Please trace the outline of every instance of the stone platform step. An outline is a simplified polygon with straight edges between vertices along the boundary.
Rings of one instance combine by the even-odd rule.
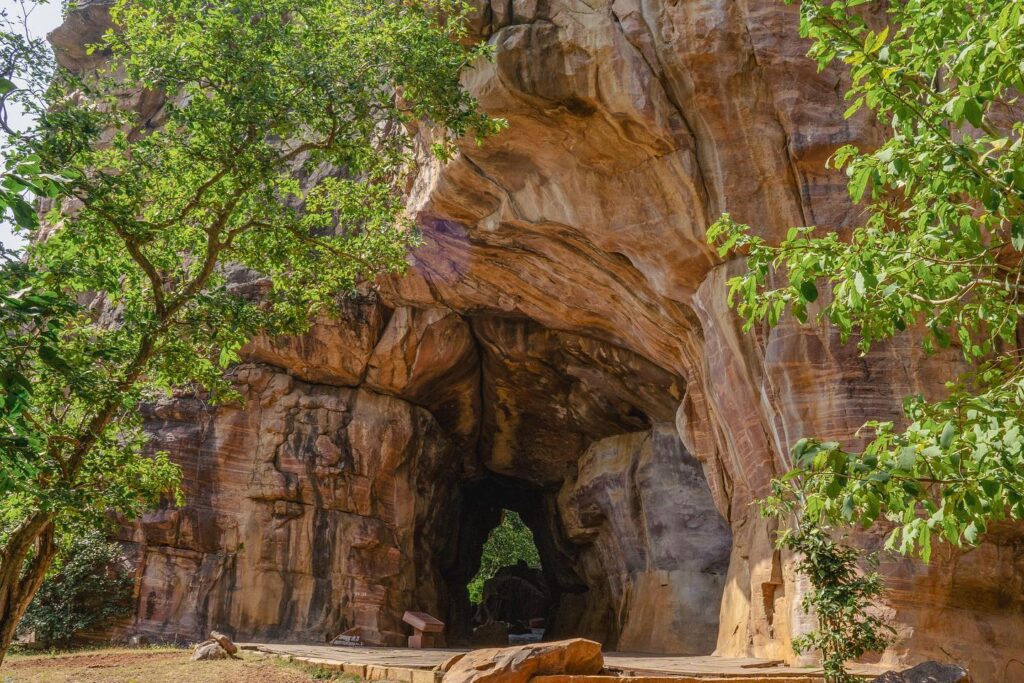
[[[551,675],[534,676],[531,683],[695,683],[711,681],[722,683],[822,683],[821,670],[789,668],[776,662],[751,658],[695,657],[651,655],[609,652],[604,654],[605,668],[612,674],[595,676]],[[398,683],[440,683],[444,673],[433,670],[452,656],[467,651],[463,649],[420,649],[265,643],[239,643],[243,650],[258,651],[311,665],[355,675],[371,681],[394,681]]]

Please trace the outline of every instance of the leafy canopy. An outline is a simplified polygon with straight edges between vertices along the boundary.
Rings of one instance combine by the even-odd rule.
[[[134,493],[171,484],[174,470],[162,459],[137,460],[141,439],[135,405],[178,388],[203,389],[213,400],[231,395],[222,374],[253,333],[299,331],[318,310],[329,309],[339,293],[381,270],[399,270],[417,234],[403,216],[399,184],[410,165],[410,124],[426,119],[444,131],[446,144],[467,133],[487,134],[497,128],[458,85],[458,73],[479,54],[460,45],[462,4],[447,0],[383,3],[348,0],[223,0],[212,2],[142,0],[116,3],[111,13],[118,30],[108,32],[101,48],[110,52],[110,69],[78,79],[67,73],[52,95],[53,108],[41,116],[39,135],[22,145],[20,160],[50,172],[69,201],[53,203],[45,237],[29,247],[26,265],[5,266],[3,359],[18,363],[5,374],[3,427],[25,448],[5,451],[0,490],[6,505],[101,512],[107,507],[127,508]],[[143,122],[128,106],[138,91],[167,97],[158,112]],[[262,283],[257,292],[240,284],[247,279]],[[27,327],[25,315],[42,316]]]
[[[802,1],[800,34],[812,40],[810,54],[822,69],[837,61],[850,70],[847,118],[865,107],[888,131],[888,139],[875,150],[846,146],[835,152],[833,163],[847,172],[851,197],[865,206],[865,220],[846,240],[826,226],[793,228],[779,245],[769,244],[726,215],[708,233],[723,254],[742,249],[750,271],[730,281],[730,297],[749,328],[760,320],[774,326],[787,310],[802,322],[812,317],[836,326],[844,340],[855,340],[862,351],[906,330],[919,336],[927,350],[958,348],[968,370],[959,375],[951,368],[946,397],[933,402],[916,395],[905,399],[906,426],[875,420],[864,425],[865,448],[853,451],[834,441],[803,439],[793,447],[793,469],[775,491],[783,497],[800,488],[809,519],[868,525],[883,517],[896,524],[888,546],[928,558],[936,535],[955,544],[975,544],[993,520],[1024,518],[1024,377],[1019,338],[1024,240],[1024,132],[1019,95],[1024,89],[1024,6],[1014,0],[909,0],[867,10],[865,0]]]
[[[31,136],[33,131],[18,130],[9,120],[14,107],[29,115],[39,115],[46,105],[45,94],[53,74],[54,63],[52,54],[43,38],[33,35],[28,26],[29,17],[38,4],[22,0],[18,4],[0,8],[0,153],[4,159],[0,174],[0,220],[29,230],[37,225],[36,213],[31,203],[32,195],[55,197],[59,187],[40,170],[38,156],[13,154],[17,142]]]

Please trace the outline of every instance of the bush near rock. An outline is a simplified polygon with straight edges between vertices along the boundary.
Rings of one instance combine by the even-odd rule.
[[[941,663],[933,661],[928,661],[901,672],[890,671],[875,679],[870,683],[971,683],[968,671],[959,665]]]
[[[599,673],[603,667],[603,658],[600,644],[594,641],[577,638],[567,640],[505,648],[491,648],[472,651],[454,663],[444,676],[444,683],[526,683],[535,675],[569,674],[578,675],[591,675]]]

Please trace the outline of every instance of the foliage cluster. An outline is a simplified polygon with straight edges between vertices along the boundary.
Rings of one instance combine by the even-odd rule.
[[[484,584],[502,568],[515,565],[521,560],[531,567],[540,567],[540,557],[534,541],[532,533],[516,512],[505,510],[498,526],[493,529],[484,545],[480,568],[468,585],[470,601],[475,604],[482,602]]]
[[[98,627],[131,613],[134,576],[125,565],[120,545],[109,540],[100,531],[89,531],[71,542],[60,565],[43,583],[19,624],[19,631],[33,631],[37,641],[49,646],[63,646],[69,644],[75,634],[89,628]]]
[[[735,249],[746,254],[749,271],[730,282],[731,300],[750,326],[760,321],[775,326],[787,310],[802,323],[812,317],[836,326],[843,340],[855,340],[863,352],[899,333],[916,334],[927,351],[947,353],[951,369],[945,397],[934,400],[912,395],[904,402],[905,422],[871,421],[862,429],[863,449],[807,437],[795,444],[786,485],[803,492],[806,519],[867,526],[883,518],[894,526],[887,547],[920,554],[927,562],[936,537],[954,544],[975,544],[993,521],[1024,518],[1024,369],[1020,331],[1024,236],[1024,124],[1019,93],[1024,92],[1024,6],[1014,0],[913,0],[876,7],[861,0],[806,0],[801,3],[801,33],[812,40],[811,55],[823,69],[837,61],[851,72],[847,118],[864,109],[887,129],[886,141],[873,150],[846,146],[835,152],[833,163],[847,172],[852,200],[863,203],[865,220],[846,237],[827,226],[793,228],[779,244],[771,244],[725,215],[709,233],[724,255]],[[953,360],[956,350],[963,358],[960,375]]]

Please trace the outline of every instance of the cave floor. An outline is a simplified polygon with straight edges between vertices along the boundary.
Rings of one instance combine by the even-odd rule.
[[[813,683],[821,680],[819,669],[786,667],[777,662],[751,658],[732,658],[709,656],[676,656],[605,652],[605,668],[615,672],[617,679],[610,676],[535,676],[536,683],[611,683],[617,680],[632,683],[685,683],[689,681],[718,680],[751,683],[766,681],[773,683]],[[436,683],[442,676],[433,669],[455,654],[468,651],[459,649],[421,649],[370,647],[349,647],[302,644],[246,643],[240,645],[243,649],[259,651],[313,664],[334,668],[372,680],[396,681],[400,683]],[[879,670],[865,666],[862,675],[877,674]]]

